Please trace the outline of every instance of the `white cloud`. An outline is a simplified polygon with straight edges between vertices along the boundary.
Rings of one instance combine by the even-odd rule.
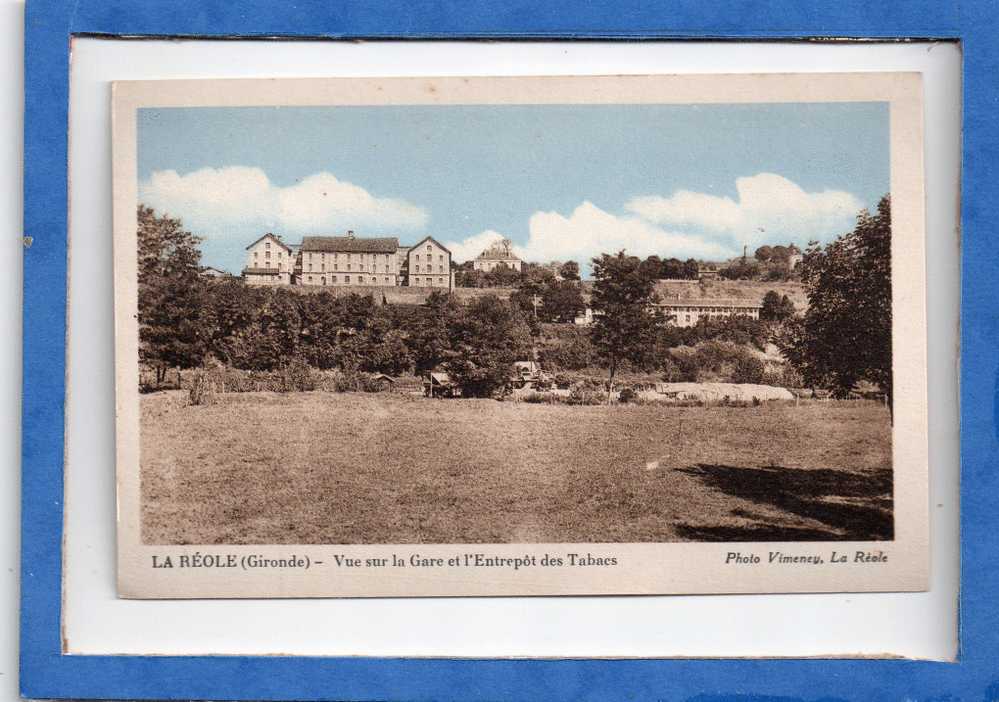
[[[786,178],[771,172],[736,179],[737,199],[684,190],[677,191],[669,197],[653,196],[634,197],[626,203],[625,209],[655,224],[729,237],[739,244],[760,245],[792,242],[805,245],[810,239],[826,240],[850,230],[863,203],[849,192],[832,190],[810,193]]]
[[[601,253],[614,253],[623,249],[629,254],[644,257],[652,254],[682,258],[720,258],[732,253],[726,247],[698,236],[667,230],[637,217],[615,215],[605,211],[588,201],[583,201],[568,217],[556,212],[535,212],[529,220],[529,239],[524,249],[533,260],[574,259],[582,263]]]
[[[514,245],[514,252],[524,260],[538,262],[572,259],[587,267],[590,259],[603,253],[615,253],[623,249],[629,254],[644,257],[653,254],[673,256],[681,258],[722,258],[734,253],[726,247],[699,237],[668,231],[634,216],[617,216],[607,212],[588,201],[584,201],[568,216],[555,212],[535,212],[529,219],[529,239],[525,245]],[[460,241],[446,244],[458,262],[472,259],[493,243],[505,237],[495,230],[487,230]]]
[[[347,229],[402,230],[420,230],[426,225],[427,214],[424,209],[403,200],[376,197],[361,187],[339,179],[328,171],[313,174],[292,185],[283,187],[273,184],[262,169],[250,167],[231,166],[217,169],[205,168],[181,176],[175,170],[157,171],[139,186],[139,200],[162,213],[181,218],[188,229],[210,237],[228,236],[249,241],[265,230],[294,235],[341,232]]]

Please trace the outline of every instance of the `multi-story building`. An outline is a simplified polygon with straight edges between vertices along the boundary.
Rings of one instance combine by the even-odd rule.
[[[679,327],[695,327],[700,319],[721,319],[742,316],[759,320],[762,304],[744,300],[702,299],[680,299],[660,302],[658,306],[669,319],[670,323]]]
[[[295,261],[292,249],[282,241],[280,237],[271,233],[267,233],[247,247],[247,262],[242,274],[247,283],[259,285],[291,284]]]
[[[367,238],[357,237],[349,230],[346,236],[331,237],[323,236],[304,237],[299,252],[300,271],[296,283],[308,286],[396,286],[401,284],[398,252],[399,243],[396,237]]]
[[[308,286],[369,286],[390,287],[403,285],[452,289],[451,251],[431,237],[426,237],[414,247],[401,246],[397,237],[357,237],[352,230],[344,236],[306,236],[300,245],[289,246],[273,233],[266,235],[249,246],[247,267],[243,271],[246,282],[255,285],[290,284]]]
[[[453,288],[451,265],[451,252],[445,247],[434,239],[428,236],[409,249],[407,256],[408,278],[408,285],[414,287],[429,287],[449,289]]]

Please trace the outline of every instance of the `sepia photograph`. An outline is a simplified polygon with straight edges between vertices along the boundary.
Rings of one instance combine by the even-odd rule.
[[[271,101],[284,81],[271,81],[262,94],[231,80],[218,98],[221,81],[190,82],[174,91],[192,105],[134,98],[129,104],[127,149],[115,147],[120,502],[139,546],[163,569],[175,547],[406,546],[406,552],[380,551],[375,568],[402,559],[411,567],[513,565],[464,547],[462,563],[413,554],[412,546],[500,545],[549,545],[521,565],[536,568],[562,544],[592,545],[558,554],[559,565],[623,566],[612,545],[720,544],[719,566],[885,562],[903,517],[925,532],[925,466],[918,429],[926,408],[899,398],[898,386],[922,388],[917,343],[900,371],[898,279],[921,276],[920,171],[898,178],[897,92],[918,97],[918,77],[878,73],[866,82],[885,97],[823,95],[799,76],[801,99],[769,97],[720,81],[708,99],[682,99],[665,83],[638,78],[337,80],[306,100]],[[903,324],[923,325],[921,301],[906,293]],[[916,460],[899,461],[899,415],[913,442]],[[904,479],[914,484],[906,517],[897,492]],[[900,568],[918,575],[925,553]],[[291,555],[265,564],[281,569],[297,563]],[[129,95],[160,95],[152,81]],[[685,77],[694,92],[714,83]],[[865,87],[864,77],[828,84]],[[907,215],[896,214],[900,181]]]

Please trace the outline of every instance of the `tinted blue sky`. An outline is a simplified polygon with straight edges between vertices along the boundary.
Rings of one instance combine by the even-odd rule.
[[[712,244],[703,250],[686,238],[662,239],[680,255],[737,250],[761,242],[745,232],[763,229],[799,242],[841,234],[856,205],[872,207],[889,189],[888,103],[814,103],[739,105],[563,105],[200,108],[140,109],[138,125],[140,198],[183,219],[189,228],[206,237],[204,263],[239,271],[245,246],[270,228],[294,243],[307,233],[337,233],[353,228],[360,234],[398,235],[405,243],[429,234],[444,242],[459,243],[488,231],[509,237],[526,252],[544,256],[559,250],[552,237],[574,238],[575,227],[614,227],[620,218]],[[809,194],[840,193],[840,199],[819,217],[803,216],[801,202],[788,217],[779,213],[784,191],[778,188],[766,213],[718,222],[701,221],[670,199],[679,191],[740,201],[737,179],[774,173]],[[337,186],[352,185],[364,190],[328,195],[324,185],[316,197],[341,198],[342,202],[313,219],[295,216],[309,206],[310,189],[294,190],[282,205],[256,207],[265,197],[244,191],[254,205],[248,207],[228,188],[226,167],[262,170],[270,193],[276,195],[316,174],[329,174]],[[572,216],[584,202],[614,220]],[[635,208],[634,199],[654,197],[666,200],[666,208]],[[203,169],[215,169],[214,178],[185,183],[183,179]],[[565,257],[595,254],[565,241]],[[180,181],[155,182],[154,173],[175,171]],[[702,198],[691,206],[712,210],[715,200]],[[625,233],[608,237],[608,245],[628,240]]]

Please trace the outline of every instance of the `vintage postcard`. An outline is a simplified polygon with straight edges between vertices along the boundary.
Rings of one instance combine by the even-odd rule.
[[[219,80],[119,82],[113,88],[119,594],[129,598],[522,595],[907,591],[927,589],[929,568],[922,94],[918,73]]]

